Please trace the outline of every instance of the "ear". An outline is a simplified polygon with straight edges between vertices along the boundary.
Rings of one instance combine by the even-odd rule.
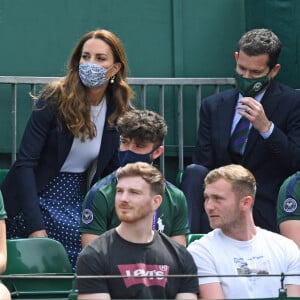
[[[245,210],[249,210],[250,209],[253,207],[253,203],[254,201],[252,197],[250,196],[244,196],[241,200],[241,209],[245,211]]]
[[[162,196],[160,195],[154,195],[153,198],[153,207],[154,211],[159,208],[163,200]]]
[[[279,73],[281,66],[280,64],[276,64],[273,68],[270,73],[272,79]]]
[[[164,146],[159,146],[152,154],[152,159],[154,160],[158,158],[164,151]]]
[[[118,63],[114,63],[112,70],[113,75],[117,74],[119,72],[121,68],[121,64],[119,61]]]
[[[239,57],[239,53],[238,52],[234,52],[234,56],[237,63]]]

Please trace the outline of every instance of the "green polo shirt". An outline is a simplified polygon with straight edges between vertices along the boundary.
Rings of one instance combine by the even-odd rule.
[[[100,235],[112,228],[116,228],[120,223],[115,211],[115,195],[117,180],[114,172],[96,183],[87,194],[83,203],[82,217],[79,229],[79,232]],[[162,203],[157,212],[155,219],[155,229],[169,236],[185,235],[189,233],[189,230],[187,214],[187,204],[186,199],[182,191],[170,183],[166,181],[166,190],[164,194]]]

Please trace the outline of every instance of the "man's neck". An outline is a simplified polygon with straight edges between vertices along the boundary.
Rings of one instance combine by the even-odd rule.
[[[243,222],[239,222],[239,224],[235,224],[235,226],[230,226],[230,228],[221,228],[222,232],[227,236],[233,239],[240,241],[247,241],[252,240],[255,236],[257,232],[257,228],[254,223],[253,218],[248,219],[246,217]]]
[[[147,226],[148,224],[141,224],[129,223],[121,222],[121,224],[117,227],[116,228],[117,233],[124,239],[130,242],[135,243],[149,243],[153,240],[154,234],[154,232],[151,227],[152,223]]]

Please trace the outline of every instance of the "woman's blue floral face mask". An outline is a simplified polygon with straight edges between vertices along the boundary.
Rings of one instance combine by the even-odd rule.
[[[80,79],[83,84],[84,85],[89,88],[96,88],[101,86],[108,80],[106,76],[108,69],[107,69],[102,66],[93,63],[87,62],[79,65],[79,75]]]

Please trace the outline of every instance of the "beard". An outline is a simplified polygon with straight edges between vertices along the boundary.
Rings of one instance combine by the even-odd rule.
[[[140,220],[144,219],[154,212],[149,208],[150,207],[144,206],[137,208],[130,207],[126,205],[120,205],[116,207],[116,213],[118,217],[121,222],[130,223],[134,223],[139,221]]]

